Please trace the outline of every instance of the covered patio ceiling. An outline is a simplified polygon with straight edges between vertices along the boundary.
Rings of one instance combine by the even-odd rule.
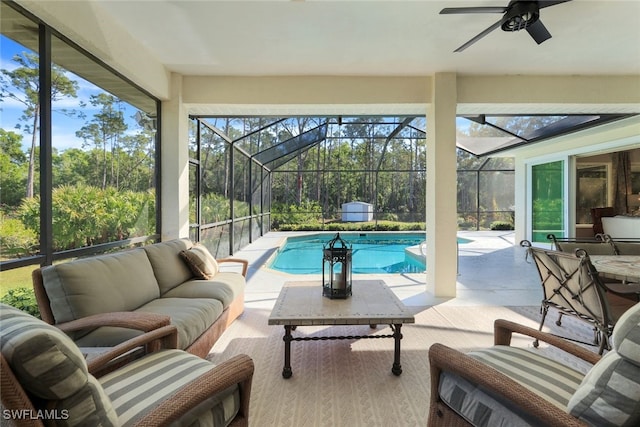
[[[504,32],[499,27],[460,53],[453,50],[501,19],[501,13],[441,14],[442,8],[506,6],[509,0],[425,1],[271,0],[250,1],[135,0],[131,1],[93,0],[86,3],[93,11],[96,22],[82,22],[107,39],[113,37],[110,23],[117,23],[118,31],[125,31],[170,72],[187,77],[362,77],[390,76],[399,77],[429,76],[439,72],[454,72],[460,76],[512,77],[517,76],[638,76],[640,72],[640,0],[572,0],[540,10],[540,18],[552,37],[538,46],[526,31]],[[640,113],[639,105],[584,103],[537,100],[534,104],[523,102],[515,92],[512,103],[479,100],[474,106],[458,104],[457,147],[475,155],[498,155],[502,151],[599,125]],[[351,115],[407,116],[407,108],[390,105],[306,105],[290,105],[288,117],[311,114],[332,117]],[[282,107],[263,105],[258,106],[200,104],[188,107],[190,114],[200,116],[239,114],[250,109],[257,115],[284,117]],[[79,4],[75,1],[60,0],[50,9],[46,3],[28,0],[17,0],[26,7],[33,7],[46,21],[48,12],[57,18],[66,6],[71,13]],[[71,52],[65,52],[65,66],[81,75],[96,72],[87,69],[79,55],[76,63]],[[14,33],[24,40],[30,33],[17,26]],[[536,93],[537,87],[521,87],[521,93]],[[593,94],[604,89],[593,87]]]
[[[541,9],[539,17],[553,37],[538,46],[525,31],[505,32],[498,28],[462,52],[453,51],[502,17],[500,13],[441,15],[441,10],[446,7],[507,6],[509,0],[427,1],[180,1],[159,0],[152,3],[141,1],[117,2],[106,0],[94,0],[96,11],[110,15],[157,57],[170,71],[189,76],[417,76],[452,70],[461,75],[636,75],[640,73],[640,1],[575,0]],[[622,118],[640,111],[630,111],[628,106],[612,109],[611,105],[590,105],[587,111],[574,110],[564,105],[549,105],[545,111],[504,103],[472,115],[459,106],[457,147],[475,155],[495,155],[513,147],[537,142]],[[281,114],[264,105],[260,114],[277,116]],[[342,106],[335,106],[329,113],[348,113]],[[207,107],[200,104],[194,114],[207,114]],[[395,115],[383,106],[377,115]],[[357,114],[372,114],[371,109]]]

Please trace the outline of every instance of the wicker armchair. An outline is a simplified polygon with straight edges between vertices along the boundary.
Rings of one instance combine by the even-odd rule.
[[[538,426],[640,426],[640,352],[636,351],[640,344],[640,305],[636,305],[622,316],[613,333],[613,349],[602,357],[573,342],[507,320],[495,320],[494,347],[464,353],[440,344],[433,344],[429,350],[431,391],[428,425],[432,427],[444,426],[448,427],[481,425]],[[539,350],[511,347],[511,338],[514,333],[528,336],[548,344],[593,365],[585,375],[566,365],[567,357],[552,359],[540,354]]]
[[[67,425],[112,425],[141,426],[176,425],[247,426],[251,386],[254,368],[253,362],[247,355],[238,355],[218,365],[176,348],[177,334],[175,326],[161,326],[105,351],[87,362],[79,348],[60,330],[15,308],[0,303],[1,341],[0,365],[3,417],[20,426]]]

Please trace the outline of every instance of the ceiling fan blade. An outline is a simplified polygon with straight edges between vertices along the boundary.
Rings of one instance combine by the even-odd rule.
[[[501,25],[501,20],[500,20],[495,23],[483,31],[467,42],[455,50],[454,52],[460,52],[462,51],[476,42],[490,33]]]
[[[460,7],[458,8],[445,8],[440,11],[440,14],[458,14],[481,13],[503,13],[507,11],[507,7]]]
[[[538,0],[539,8],[540,9],[552,6],[570,1],[572,0],[550,0],[546,1],[544,0],[540,0],[539,2]]]
[[[538,44],[540,44],[548,39],[552,37],[551,35],[539,18],[536,22],[526,28],[527,31],[536,42]]]

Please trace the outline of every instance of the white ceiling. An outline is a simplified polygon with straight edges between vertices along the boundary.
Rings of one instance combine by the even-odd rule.
[[[450,71],[465,74],[621,75],[640,74],[640,0],[616,1],[575,0],[541,10],[541,19],[553,37],[539,46],[525,32],[507,33],[497,29],[463,52],[453,53],[455,49],[500,19],[501,14],[439,15],[443,7],[470,6],[505,6],[509,0],[396,1],[266,1],[156,0],[136,1],[92,0],[106,13],[110,14],[170,70],[186,75],[360,75],[430,75],[436,72]]]

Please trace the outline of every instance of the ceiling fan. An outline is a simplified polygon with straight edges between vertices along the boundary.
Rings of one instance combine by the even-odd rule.
[[[530,1],[516,0],[511,0],[506,7],[467,7],[445,8],[440,11],[440,14],[463,14],[486,13],[500,13],[504,14],[501,19],[455,50],[454,52],[460,52],[467,48],[479,40],[487,35],[496,28],[501,27],[504,31],[511,32],[526,29],[538,45],[552,37],[540,19],[540,9],[571,1],[571,0]]]

